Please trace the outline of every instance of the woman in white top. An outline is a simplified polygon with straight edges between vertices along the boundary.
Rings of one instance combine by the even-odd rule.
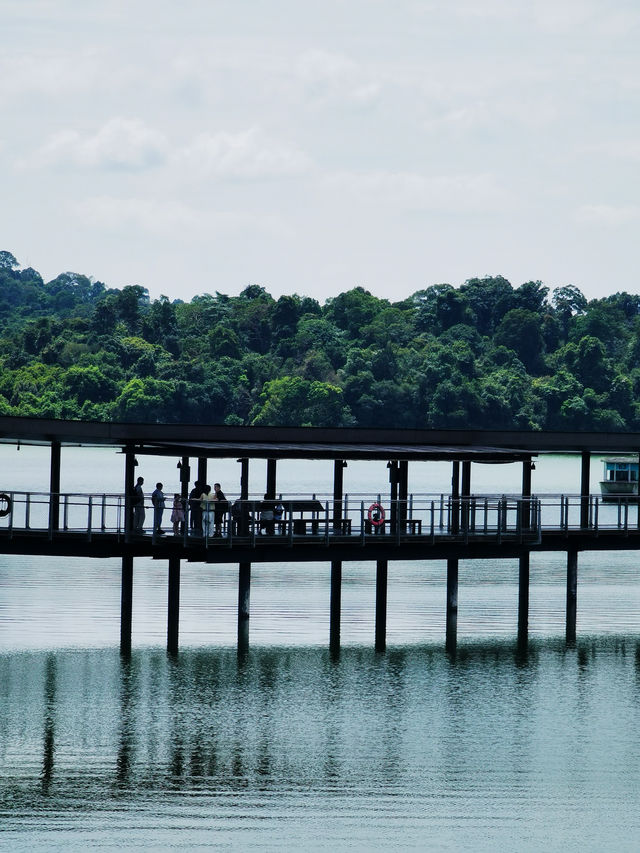
[[[200,497],[200,505],[202,512],[203,535],[208,538],[213,534],[214,526],[214,503],[217,499],[216,494],[211,492],[211,485],[205,485],[204,490]]]

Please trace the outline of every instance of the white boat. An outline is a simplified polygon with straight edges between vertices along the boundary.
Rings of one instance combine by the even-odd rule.
[[[638,480],[639,464],[638,455],[632,456],[612,456],[603,458],[604,470],[603,478],[600,482],[601,493],[603,501],[627,500],[638,495]]]

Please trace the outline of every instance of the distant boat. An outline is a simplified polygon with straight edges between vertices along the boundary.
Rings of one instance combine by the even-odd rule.
[[[604,468],[603,478],[600,482],[601,493],[603,501],[610,501],[625,500],[638,495],[638,484],[639,466],[638,455],[633,456],[612,456],[603,458]]]

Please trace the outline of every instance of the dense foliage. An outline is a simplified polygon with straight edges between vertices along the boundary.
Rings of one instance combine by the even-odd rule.
[[[152,302],[145,287],[129,286],[117,291],[82,275],[67,272],[46,283],[35,269],[21,269],[11,253],[0,251],[0,414],[96,420],[282,425],[549,429],[640,430],[640,296],[621,293],[590,301],[573,285],[550,291],[537,280],[514,288],[504,277],[473,278],[457,289],[447,284],[433,285],[398,303],[378,298],[359,287],[321,303],[311,298],[289,295],[274,299],[261,286],[250,285],[237,297],[204,294],[185,302],[164,297]]]

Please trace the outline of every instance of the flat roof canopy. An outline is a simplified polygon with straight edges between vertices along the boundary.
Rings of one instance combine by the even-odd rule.
[[[479,430],[400,430],[357,428],[261,427],[188,424],[133,424],[72,421],[0,416],[0,443],[49,444],[56,441],[62,446],[111,446],[143,455],[201,456],[211,458],[251,456],[259,458],[465,460],[495,462],[523,460],[543,452],[639,453],[640,449],[640,433],[548,432]]]

